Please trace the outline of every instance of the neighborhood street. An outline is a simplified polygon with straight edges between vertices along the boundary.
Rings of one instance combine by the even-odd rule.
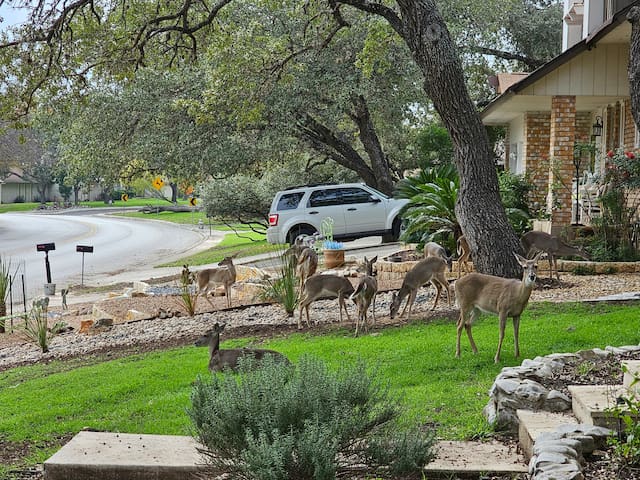
[[[207,238],[203,232],[194,230],[187,226],[162,222],[127,219],[102,215],[48,215],[29,213],[8,213],[0,216],[0,241],[3,259],[11,259],[14,264],[24,263],[25,285],[28,299],[42,295],[44,286],[47,281],[45,262],[45,252],[37,251],[36,244],[55,243],[55,250],[48,253],[52,283],[56,284],[56,294],[63,288],[73,284],[80,284],[82,279],[82,258],[84,254],[84,282],[92,285],[108,283],[109,278],[128,272],[132,272],[182,257],[188,251],[203,243]],[[80,253],[75,250],[78,245],[94,247],[93,253]]]

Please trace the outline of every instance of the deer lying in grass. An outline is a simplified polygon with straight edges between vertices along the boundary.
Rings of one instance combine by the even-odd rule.
[[[457,271],[458,275],[457,276],[459,279],[461,276],[461,267],[465,267],[464,268],[465,273],[469,273],[468,262],[471,254],[471,250],[466,238],[463,234],[457,239],[456,246],[457,246],[456,251],[458,256],[457,265],[458,266]]]
[[[310,304],[319,299],[334,298],[338,298],[340,310],[340,323],[343,321],[342,312],[343,308],[350,322],[349,314],[346,306],[345,299],[351,295],[354,291],[352,284],[347,278],[336,275],[315,275],[308,278],[302,290],[301,297],[299,305],[300,311],[298,322],[298,329],[301,329],[302,315],[304,309],[306,312],[306,318],[307,326],[310,326],[309,313],[309,308]]]
[[[449,305],[451,305],[451,293],[448,282],[444,273],[447,266],[446,262],[440,257],[429,257],[420,261],[406,274],[401,287],[397,294],[393,292],[390,314],[392,320],[397,313],[404,298],[409,296],[404,308],[399,317],[403,317],[406,310],[409,309],[407,318],[410,318],[412,307],[416,297],[418,289],[422,286],[430,282],[436,287],[437,291],[433,306],[430,310],[434,310],[438,302],[442,289],[446,289]]]
[[[473,323],[481,311],[499,315],[499,339],[497,352],[494,359],[495,363],[499,363],[501,347],[503,342],[507,318],[512,316],[514,328],[515,357],[519,357],[519,324],[521,314],[527,304],[536,279],[537,264],[540,254],[536,255],[532,260],[528,260],[519,255],[514,253],[518,261],[524,270],[522,280],[510,279],[477,273],[471,273],[456,281],[454,286],[456,297],[460,310],[460,314],[457,324],[456,357],[460,357],[460,339],[463,328],[465,329],[474,353],[478,351],[472,336],[471,329]]]
[[[220,284],[224,286],[227,303],[227,307],[231,308],[231,286],[236,282],[236,270],[232,260],[238,254],[226,257],[218,263],[218,267],[201,270],[197,272],[196,279],[198,286],[198,295],[204,295],[213,308],[213,303],[208,295],[210,291]]]
[[[239,349],[227,349],[219,350],[220,338],[220,333],[225,330],[225,325],[220,326],[217,322],[213,329],[208,331],[193,344],[198,347],[208,346],[210,355],[208,369],[212,372],[218,372],[227,368],[235,371],[238,366],[239,359],[252,356],[258,362],[268,355],[273,356],[276,361],[289,364],[289,360],[282,354],[274,350],[245,348]]]
[[[355,335],[358,335],[359,324],[361,324],[366,331],[368,331],[367,311],[372,303],[372,307],[373,325],[376,321],[375,312],[375,299],[378,289],[378,285],[373,266],[377,260],[377,255],[370,260],[364,257],[364,261],[365,275],[360,279],[358,284],[350,299],[353,300],[357,307],[357,313]]]
[[[452,257],[447,255],[445,248],[435,242],[429,242],[424,245],[423,253],[425,258],[432,257],[438,257],[445,261],[449,270],[452,271]]]
[[[534,253],[543,252],[548,255],[549,265],[549,279],[553,278],[553,271],[555,270],[557,280],[560,281],[557,265],[557,256],[577,256],[587,260],[591,259],[588,253],[581,249],[569,245],[565,243],[557,237],[541,231],[531,231],[524,234],[520,240],[522,247],[527,258]]]

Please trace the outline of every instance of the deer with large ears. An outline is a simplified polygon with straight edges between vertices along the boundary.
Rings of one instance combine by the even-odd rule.
[[[228,349],[220,350],[219,346],[220,342],[220,334],[225,330],[225,325],[220,325],[216,323],[213,328],[207,332],[193,344],[198,347],[208,346],[210,355],[208,369],[212,372],[218,372],[227,368],[235,371],[238,367],[239,359],[251,356],[258,362],[268,355],[273,356],[276,361],[286,364],[290,363],[288,359],[282,354],[274,350],[245,348],[239,349]]]
[[[446,263],[449,271],[452,272],[452,257],[447,255],[445,248],[435,242],[427,242],[424,246],[423,253],[425,258],[432,256],[442,258]]]
[[[494,361],[498,364],[508,317],[513,317],[515,358],[519,356],[519,328],[520,316],[527,304],[536,280],[537,263],[540,257],[540,253],[530,260],[514,253],[518,262],[524,268],[522,280],[510,279],[477,273],[471,273],[456,281],[454,286],[456,298],[460,309],[460,314],[457,324],[456,357],[460,357],[460,342],[462,330],[466,330],[473,352],[478,353],[471,331],[472,324],[481,312],[497,314],[499,318],[499,337],[498,346]]]
[[[225,258],[219,262],[217,267],[201,270],[197,272],[196,279],[198,286],[198,295],[204,295],[214,309],[215,308],[208,294],[213,289],[220,284],[224,286],[227,303],[227,307],[231,308],[231,286],[236,282],[236,270],[233,261],[237,254]]]
[[[567,244],[557,237],[541,231],[529,231],[522,236],[520,241],[526,257],[533,253],[542,252],[548,254],[550,268],[549,272],[550,278],[553,278],[553,271],[555,270],[557,280],[560,281],[557,265],[557,256],[577,256],[587,260],[591,259],[590,255],[585,251],[579,248],[574,247]]]
[[[376,320],[375,313],[375,299],[378,289],[378,285],[373,267],[378,257],[376,256],[369,261],[365,255],[364,262],[365,275],[361,277],[357,286],[350,298],[357,305],[357,313],[355,333],[357,337],[359,325],[362,324],[365,331],[368,331],[368,324],[367,313],[370,305],[373,304],[372,308],[373,324],[375,325]]]
[[[309,305],[319,299],[334,298],[338,297],[340,316],[340,324],[343,320],[342,311],[344,310],[350,322],[350,318],[345,301],[354,291],[353,285],[347,278],[336,275],[326,274],[310,276],[306,281],[303,287],[299,304],[300,309],[298,323],[298,329],[301,328],[303,309],[306,313],[306,318],[307,326],[310,326],[309,313]]]

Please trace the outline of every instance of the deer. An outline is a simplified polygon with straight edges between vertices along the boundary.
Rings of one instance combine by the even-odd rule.
[[[469,271],[467,263],[470,259],[471,251],[470,247],[465,236],[461,235],[456,242],[456,251],[458,255],[457,266],[458,267],[457,272],[458,273],[457,278],[461,278],[461,267],[464,267],[465,274],[470,272]]]
[[[445,248],[435,242],[427,242],[424,246],[423,252],[425,258],[432,256],[442,258],[445,262],[450,272],[452,271],[452,257],[447,255]]]
[[[497,314],[499,318],[499,338],[497,351],[494,359],[495,363],[499,363],[501,349],[508,317],[513,317],[515,357],[519,357],[519,329],[520,317],[527,304],[536,281],[537,263],[541,254],[537,254],[533,259],[529,260],[514,252],[517,261],[523,268],[522,280],[499,277],[478,273],[471,273],[456,281],[454,286],[457,302],[460,309],[460,314],[457,324],[456,357],[460,358],[460,342],[462,330],[465,329],[474,355],[478,351],[471,332],[472,324],[481,312]]]
[[[554,270],[558,281],[560,281],[557,265],[557,256],[577,256],[587,260],[591,259],[590,255],[585,251],[579,248],[571,246],[565,243],[557,237],[541,231],[531,231],[524,234],[520,240],[521,245],[527,258],[533,253],[543,252],[547,254],[549,262],[549,278],[552,279]]]
[[[357,315],[355,333],[357,337],[359,324],[362,324],[365,331],[368,331],[367,311],[372,303],[372,307],[373,325],[376,321],[375,312],[375,300],[378,289],[378,285],[373,266],[377,260],[377,255],[368,261],[365,255],[364,262],[365,275],[361,277],[357,286],[349,298],[357,305]]]
[[[236,280],[236,270],[233,261],[236,255],[226,257],[218,263],[218,267],[211,268],[198,271],[196,275],[196,279],[198,286],[198,295],[205,295],[205,296],[213,308],[213,303],[209,297],[208,292],[218,284],[222,284],[225,290],[225,294],[227,301],[227,307],[231,308],[231,286]]]
[[[309,313],[309,308],[310,304],[319,299],[332,298],[338,298],[340,311],[340,323],[343,323],[342,309],[346,313],[348,321],[350,321],[349,315],[345,301],[345,298],[349,297],[354,291],[353,285],[347,278],[336,275],[326,274],[328,275],[315,275],[308,278],[303,287],[299,304],[300,311],[298,322],[298,329],[301,329],[302,315],[304,309],[306,312],[306,318],[307,326],[310,326]]]
[[[451,292],[449,288],[449,284],[445,276],[446,263],[441,257],[428,257],[418,262],[406,275],[401,287],[397,294],[393,292],[390,314],[392,320],[397,313],[404,298],[409,297],[400,316],[402,318],[408,306],[408,314],[407,318],[410,318],[412,307],[416,297],[418,289],[422,286],[430,282],[436,287],[437,291],[432,310],[436,308],[442,289],[446,289],[449,305],[451,305]]]
[[[296,274],[299,278],[300,282],[300,290],[301,292],[308,278],[312,276],[316,272],[318,264],[318,256],[315,250],[309,247],[305,247],[300,253],[298,257],[296,269]]]
[[[239,349],[226,349],[222,350],[219,348],[220,342],[220,335],[224,330],[226,325],[220,325],[216,323],[213,328],[195,341],[194,346],[199,347],[208,346],[210,355],[208,369],[212,372],[217,372],[222,371],[226,368],[236,371],[239,363],[239,358],[253,357],[257,363],[266,356],[272,356],[275,361],[290,364],[289,360],[282,354],[274,350],[245,348]]]

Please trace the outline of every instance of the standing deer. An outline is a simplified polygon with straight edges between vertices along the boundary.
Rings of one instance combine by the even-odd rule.
[[[338,298],[340,311],[340,323],[343,321],[342,312],[343,308],[350,322],[349,314],[345,302],[345,298],[350,296],[354,291],[353,286],[347,278],[336,275],[316,275],[308,278],[303,288],[299,305],[300,311],[298,323],[298,329],[301,329],[302,315],[304,309],[306,313],[307,326],[310,326],[309,315],[309,308],[310,304],[319,299],[332,298]]]
[[[359,324],[362,324],[365,330],[368,331],[367,312],[370,305],[372,304],[373,325],[376,321],[375,312],[375,299],[378,289],[378,285],[373,267],[378,257],[376,256],[369,260],[364,256],[365,275],[360,279],[358,284],[350,299],[353,300],[357,307],[357,313],[355,334],[357,337]]]
[[[315,250],[309,247],[305,247],[299,254],[297,262],[296,273],[300,281],[300,290],[301,292],[308,278],[312,276],[316,272],[318,264],[318,256]]]
[[[405,311],[409,308],[408,317],[410,319],[412,307],[416,297],[418,289],[422,286],[430,282],[436,287],[437,291],[433,306],[430,310],[434,310],[438,302],[443,287],[447,292],[449,305],[451,305],[451,293],[448,282],[445,276],[446,262],[439,257],[429,257],[420,261],[406,274],[401,287],[397,294],[393,292],[390,316],[393,319],[397,313],[404,298],[409,297],[400,317],[404,316]]]
[[[450,272],[452,271],[452,257],[447,255],[445,248],[435,242],[429,242],[424,245],[424,250],[423,250],[425,258],[430,257],[438,257],[443,259],[447,265]]]
[[[527,304],[536,279],[537,264],[540,253],[530,261],[515,253],[515,257],[524,270],[522,280],[510,279],[477,273],[471,273],[456,281],[454,286],[456,297],[460,310],[460,314],[457,324],[456,357],[460,357],[460,339],[463,328],[466,330],[473,352],[477,353],[478,351],[472,336],[471,329],[473,323],[481,311],[499,315],[499,339],[497,352],[494,359],[495,363],[499,362],[507,318],[512,316],[514,328],[515,356],[519,357],[519,324],[521,314]]]
[[[220,326],[217,322],[213,328],[207,332],[201,337],[195,341],[194,345],[198,347],[208,346],[210,355],[208,369],[212,372],[217,372],[228,368],[235,371],[237,369],[239,359],[252,356],[257,362],[269,355],[273,356],[276,361],[289,364],[289,360],[282,354],[274,350],[242,348],[243,349],[229,349],[219,350],[220,338],[220,333],[225,330],[225,325]]]
[[[471,250],[466,238],[464,235],[463,235],[458,238],[456,243],[457,247],[456,251],[458,255],[457,265],[458,267],[458,278],[462,277],[461,276],[461,268],[463,265],[465,273],[469,273],[467,262],[470,260]]]
[[[236,282],[236,270],[232,260],[238,254],[226,257],[218,263],[218,267],[201,270],[197,272],[196,278],[198,286],[198,295],[204,295],[213,308],[214,306],[208,294],[212,288],[214,289],[219,283],[224,286],[227,303],[227,307],[231,308],[231,286]]]
[[[568,245],[557,237],[541,231],[531,231],[524,234],[520,240],[522,247],[527,258],[533,253],[543,252],[548,255],[549,265],[549,278],[553,278],[553,271],[555,270],[557,280],[560,281],[557,265],[557,256],[577,256],[587,260],[591,259],[588,253],[581,249]]]

